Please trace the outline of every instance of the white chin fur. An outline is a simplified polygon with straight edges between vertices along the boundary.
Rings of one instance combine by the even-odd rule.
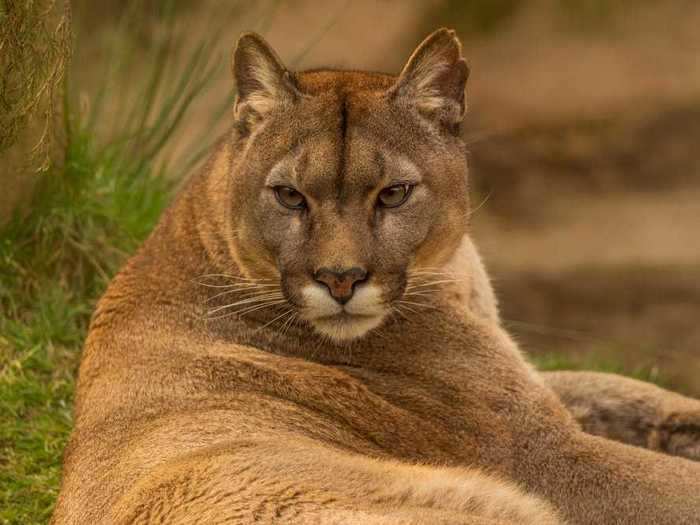
[[[349,340],[361,337],[381,324],[387,312],[386,307],[382,304],[381,291],[376,285],[367,284],[359,287],[355,292],[353,296],[345,305],[341,305],[332,298],[326,289],[316,285],[307,285],[302,290],[304,305],[302,316],[320,333],[332,339],[340,341]]]
[[[380,325],[383,320],[383,316],[364,317],[344,315],[336,318],[329,318],[310,320],[310,322],[316,331],[336,341],[346,341],[362,337],[370,331]]]

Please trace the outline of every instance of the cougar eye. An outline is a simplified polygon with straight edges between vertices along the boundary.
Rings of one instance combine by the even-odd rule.
[[[276,197],[279,203],[284,206],[291,209],[303,209],[306,205],[305,197],[299,192],[293,188],[285,186],[277,186],[273,188]]]
[[[387,187],[380,191],[378,198],[378,205],[382,207],[389,208],[397,207],[406,202],[412,191],[413,187],[412,185],[405,183],[398,184]]]

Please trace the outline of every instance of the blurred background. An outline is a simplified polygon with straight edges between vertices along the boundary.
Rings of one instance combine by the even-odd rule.
[[[336,67],[398,72],[413,48],[432,30],[443,25],[459,31],[471,70],[467,96],[470,110],[463,135],[470,148],[474,235],[494,279],[506,324],[541,369],[580,368],[614,371],[644,379],[700,397],[700,31],[700,3],[694,0],[570,0],[236,1],[75,0],[71,2],[0,0],[0,497],[0,524],[45,523],[50,515],[60,476],[60,458],[70,427],[74,377],[91,309],[112,274],[148,233],[183,178],[200,164],[213,140],[227,128],[233,96],[229,64],[233,44],[241,30],[254,30],[264,35],[290,68]]]

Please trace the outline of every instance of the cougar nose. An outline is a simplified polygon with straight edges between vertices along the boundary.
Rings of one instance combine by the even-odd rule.
[[[366,280],[367,276],[367,272],[359,267],[355,267],[342,271],[334,271],[327,268],[322,268],[316,271],[314,275],[315,280],[327,286],[332,297],[341,304],[345,304],[353,295],[355,284]]]

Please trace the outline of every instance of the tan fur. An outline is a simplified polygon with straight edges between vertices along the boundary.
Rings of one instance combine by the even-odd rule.
[[[586,434],[500,327],[495,297],[468,231],[465,152],[456,129],[461,118],[466,70],[454,33],[441,29],[420,46],[399,78],[378,74],[323,71],[291,75],[258,36],[244,35],[237,49],[234,71],[240,90],[235,125],[204,168],[179,195],[147,242],[112,282],[94,314],[81,365],[75,408],[75,429],[65,456],[63,483],[52,523],[411,523],[520,524],[593,523],[667,524],[700,523],[700,464]],[[575,379],[550,374],[547,380],[586,425],[586,408],[597,411],[596,388],[607,381],[624,425],[640,415],[661,429],[676,406],[676,417],[691,417],[697,402],[631,383],[591,376],[584,391],[592,400],[578,399]],[[369,275],[345,307],[335,305],[312,278],[317,267],[364,267]],[[378,191],[395,181],[414,176],[407,161],[422,177],[404,207],[375,209]],[[275,165],[285,169],[274,175],[303,192],[308,208],[294,211],[277,204],[268,179]],[[635,442],[617,429],[598,426],[592,431]],[[663,447],[650,440],[643,444],[673,453],[689,447]],[[323,319],[313,313],[323,309],[333,312]]]

